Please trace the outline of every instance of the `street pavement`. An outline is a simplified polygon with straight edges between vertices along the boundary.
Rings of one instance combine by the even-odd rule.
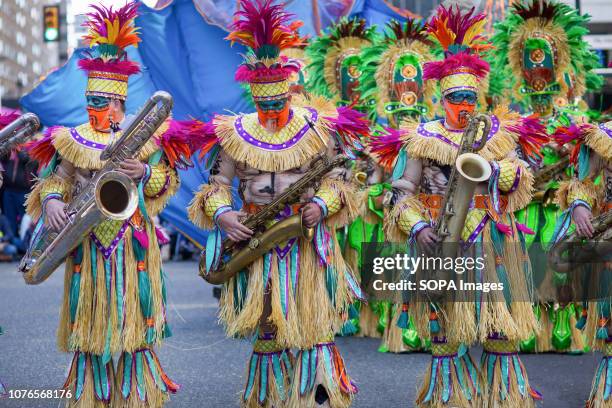
[[[193,262],[172,262],[165,265],[168,289],[168,313],[174,336],[165,341],[159,353],[161,361],[170,377],[181,385],[181,391],[170,399],[169,407],[200,407],[204,408],[237,407],[243,385],[243,377],[251,349],[249,342],[226,338],[217,319],[217,301],[212,295],[212,287],[196,275],[197,264]],[[49,280],[38,286],[26,286],[16,270],[16,264],[0,264],[0,323],[5,333],[0,339],[0,377],[8,389],[48,390],[61,388],[71,356],[57,351],[55,337],[63,288],[63,271],[57,271]],[[395,355],[377,353],[378,340],[361,338],[339,338],[338,343],[351,375],[360,388],[354,407],[411,407],[429,358],[426,354]],[[552,354],[522,356],[532,385],[544,395],[544,407],[577,408],[582,407],[590,389],[590,382],[601,355],[564,356]],[[0,407],[20,407],[29,408],[62,406],[58,400],[18,400],[0,399]],[[477,360],[481,351],[475,348],[473,355]]]

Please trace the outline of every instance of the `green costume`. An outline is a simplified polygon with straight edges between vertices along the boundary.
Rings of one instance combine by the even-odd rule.
[[[542,2],[534,0],[524,5],[514,4],[504,20],[495,24],[495,35],[491,38],[497,52],[491,53],[494,76],[489,90],[494,101],[510,101],[519,104],[527,116],[535,115],[547,129],[549,135],[554,134],[557,128],[568,126],[586,116],[586,105],[580,99],[586,90],[601,87],[601,78],[591,71],[597,66],[597,56],[591,51],[582,37],[588,32],[585,26],[589,16],[582,16],[574,9],[564,4],[548,0]],[[551,272],[546,264],[546,257],[532,256],[535,283],[538,290],[540,303],[534,307],[542,325],[541,333],[522,343],[521,348],[523,352],[582,352],[585,347],[583,336],[575,327],[579,312],[574,304],[563,305],[555,304],[559,288],[567,283],[568,276]],[[537,185],[532,203],[516,214],[517,221],[527,226],[535,234],[526,236],[526,244],[535,252],[534,243],[546,250],[552,240],[555,224],[560,214],[558,206],[551,201],[558,184],[554,178]],[[550,144],[541,150],[541,163],[533,164],[536,174],[539,169],[557,164],[562,159],[557,151]],[[559,170],[556,178],[564,178],[569,174]]]

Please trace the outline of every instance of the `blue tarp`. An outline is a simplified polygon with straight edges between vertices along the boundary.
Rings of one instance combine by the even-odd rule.
[[[236,67],[240,64],[243,50],[238,44],[231,48],[225,38],[228,32],[214,25],[207,24],[195,7],[192,0],[176,0],[162,10],[154,10],[142,5],[136,24],[141,28],[142,42],[138,48],[128,49],[130,58],[141,63],[143,74],[133,76],[129,83],[129,96],[126,108],[129,114],[135,112],[154,91],[163,90],[171,93],[174,99],[173,116],[178,119],[197,118],[206,120],[214,113],[250,111],[249,105],[243,97],[243,91],[233,78]],[[75,126],[87,121],[84,92],[86,85],[86,75],[77,68],[78,50],[66,64],[51,74],[32,91],[20,100],[24,109],[37,113],[45,126],[57,125]],[[206,179],[206,172],[200,163],[193,168],[180,172],[181,188],[162,215],[186,235],[198,242],[203,243],[206,235],[187,220],[186,208],[198,186]],[[397,17],[381,0],[356,0],[353,10],[371,22],[385,23],[385,15]],[[294,1],[289,4],[290,11],[307,23],[312,20],[310,1]],[[307,26],[305,32],[311,32],[313,27]]]

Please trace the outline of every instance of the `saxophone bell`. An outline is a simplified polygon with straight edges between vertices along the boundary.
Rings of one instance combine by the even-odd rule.
[[[134,181],[127,175],[118,171],[111,171],[104,174],[98,181],[95,190],[95,200],[98,208],[104,217],[114,220],[124,220],[130,217],[135,211],[138,205],[138,192]]]

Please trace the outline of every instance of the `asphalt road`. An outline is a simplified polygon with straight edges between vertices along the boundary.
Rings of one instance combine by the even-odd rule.
[[[168,407],[237,407],[247,362],[251,349],[249,342],[226,338],[216,316],[217,302],[212,295],[212,287],[196,276],[196,263],[167,263],[165,270],[167,275],[170,319],[174,336],[166,341],[159,352],[161,361],[171,378],[183,387],[170,401]],[[62,272],[58,271],[45,284],[27,287],[17,272],[15,264],[0,264],[0,323],[6,333],[0,337],[0,377],[8,389],[59,389],[63,383],[70,356],[56,351],[55,338],[63,283]],[[400,355],[377,353],[378,340],[359,338],[340,338],[338,344],[353,378],[360,388],[354,407],[412,407],[422,375],[430,357],[423,354]],[[544,395],[544,406],[558,408],[582,408],[590,389],[590,383],[600,355],[564,356],[548,354],[522,356],[533,386]],[[59,400],[18,400],[0,399],[0,407],[59,407]],[[481,350],[473,350],[473,357],[478,358]]]

